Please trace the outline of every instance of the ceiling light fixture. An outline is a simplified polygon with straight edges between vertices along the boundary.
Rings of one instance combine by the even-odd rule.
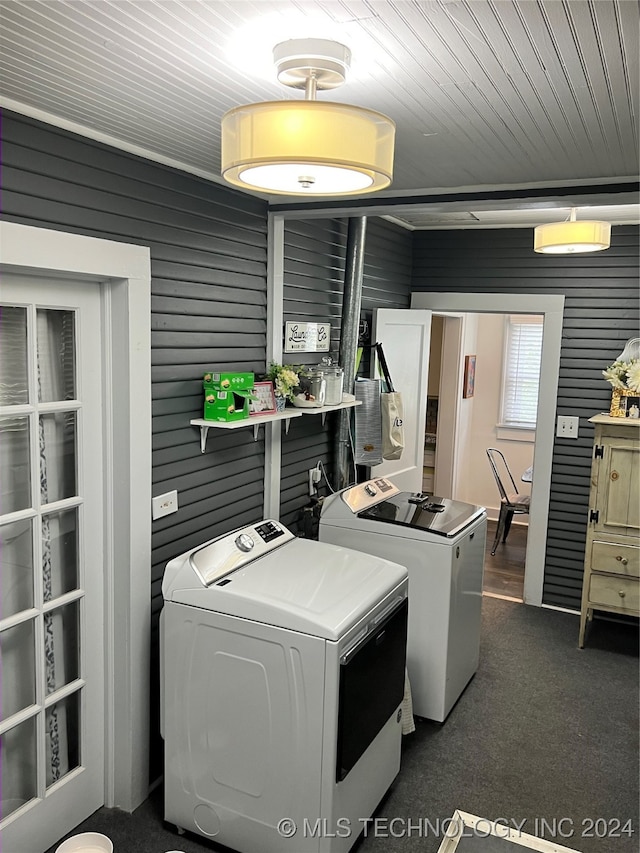
[[[395,122],[378,112],[342,103],[316,101],[316,90],[335,88],[343,83],[352,56],[346,46],[326,39],[294,39],[276,45],[273,52],[279,81],[288,86],[305,89],[305,101],[273,101],[235,107],[222,117],[222,142],[221,173],[228,182],[242,188],[276,194],[314,196],[325,195],[352,195],[380,190],[390,185],[392,178],[395,130]]]
[[[569,220],[561,223],[550,223],[537,226],[534,231],[534,251],[541,253],[562,254],[581,253],[599,251],[609,248],[610,244],[611,224],[603,221],[576,221],[576,208],[571,208]]]

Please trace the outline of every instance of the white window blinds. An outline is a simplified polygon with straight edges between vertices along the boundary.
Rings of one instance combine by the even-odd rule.
[[[507,320],[507,328],[505,350],[501,421],[504,426],[535,429],[537,411],[543,328],[543,318],[539,316],[510,315]]]

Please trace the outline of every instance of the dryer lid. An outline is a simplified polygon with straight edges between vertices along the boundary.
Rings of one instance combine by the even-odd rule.
[[[172,583],[163,586],[164,599],[337,641],[399,585],[406,584],[407,568],[381,558],[329,544],[294,538],[287,530],[288,536],[281,546],[272,548],[256,558],[244,561],[240,567],[228,571],[208,585],[202,581],[202,572],[211,577],[216,575],[215,566],[205,566],[201,559],[198,571],[193,568],[190,554],[183,555],[181,566]],[[243,531],[235,531],[231,536],[237,541]]]

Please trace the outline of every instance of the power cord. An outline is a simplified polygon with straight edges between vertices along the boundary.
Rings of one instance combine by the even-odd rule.
[[[330,482],[323,464],[322,460],[318,460],[317,467],[319,467],[325,479],[325,481],[329,490],[332,494],[335,493],[335,489],[332,486]]]

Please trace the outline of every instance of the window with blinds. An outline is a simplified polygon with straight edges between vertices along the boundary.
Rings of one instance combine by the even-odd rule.
[[[535,429],[536,424],[541,358],[543,329],[543,316],[508,315],[506,328],[501,413],[501,425],[515,428]]]

